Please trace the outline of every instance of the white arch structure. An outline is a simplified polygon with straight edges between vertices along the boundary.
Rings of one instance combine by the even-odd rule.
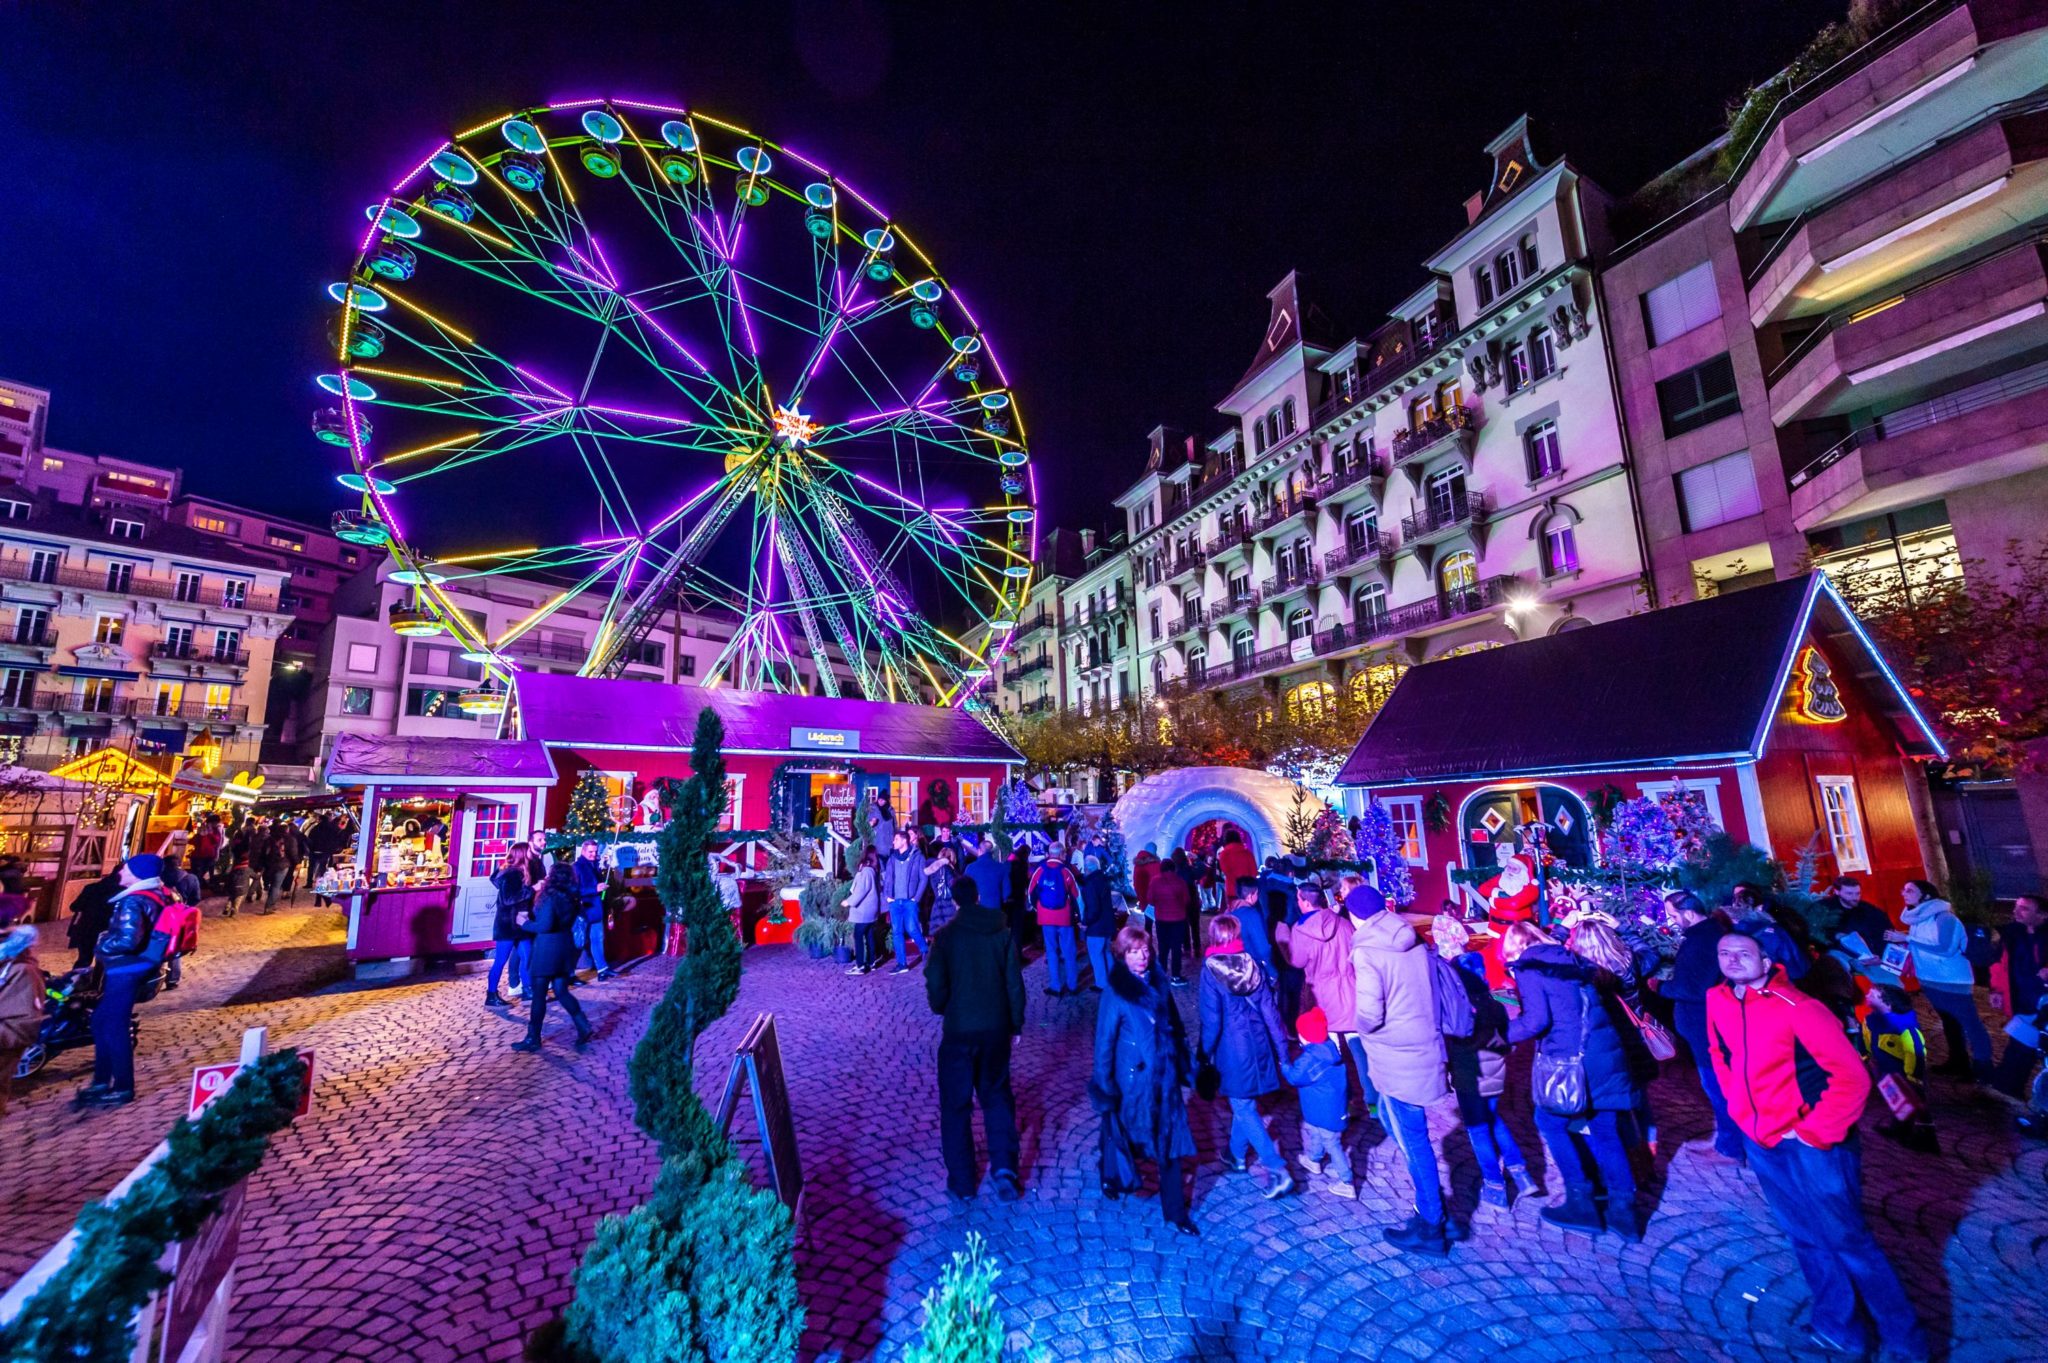
[[[1260,771],[1229,767],[1193,767],[1159,773],[1145,778],[1118,800],[1112,810],[1132,851],[1148,844],[1161,856],[1182,845],[1194,827],[1213,819],[1229,820],[1247,832],[1253,853],[1262,863],[1267,856],[1284,855],[1283,835],[1298,787],[1295,782]],[[1310,817],[1321,813],[1326,804],[1310,792],[1305,807]]]

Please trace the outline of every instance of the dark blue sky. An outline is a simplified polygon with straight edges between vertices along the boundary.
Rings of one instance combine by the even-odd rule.
[[[1419,259],[1450,236],[1486,170],[1479,148],[1521,112],[1534,114],[1592,177],[1622,193],[1707,140],[1728,97],[1784,61],[1843,1],[1299,6],[1224,6],[746,3],[640,5],[207,3],[86,0],[5,7],[0,88],[0,374],[54,389],[54,443],[184,466],[192,489],[321,519],[333,505],[332,460],[307,432],[327,310],[320,288],[347,264],[369,202],[439,136],[513,106],[604,92],[687,103],[803,149],[893,209],[969,297],[1003,350],[1034,435],[1046,513],[1058,524],[1098,520],[1141,462],[1143,433],[1159,420],[1209,430],[1212,406],[1249,361],[1264,322],[1263,294],[1290,267],[1310,272],[1320,302],[1342,326],[1362,330],[1420,283]]]

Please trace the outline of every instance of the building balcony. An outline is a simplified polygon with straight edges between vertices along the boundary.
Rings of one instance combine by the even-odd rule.
[[[1396,538],[1390,533],[1379,533],[1357,543],[1351,543],[1327,553],[1324,558],[1324,570],[1330,573],[1355,572],[1370,568],[1385,570],[1390,566],[1396,551]]]
[[[257,612],[276,612],[279,608],[277,593],[250,589],[233,589],[220,584],[195,588],[181,585],[178,581],[135,575],[122,579],[114,578],[106,569],[44,564],[22,554],[0,555],[0,580],[100,593],[123,598],[142,598],[174,601],[187,604]]]
[[[1053,659],[1049,656],[1039,656],[1019,661],[1008,669],[1011,680],[1019,680],[1030,676],[1037,672],[1049,669],[1052,665]]]
[[[1055,628],[1058,618],[1051,610],[1042,608],[1021,622],[1015,632],[1014,641],[1019,642],[1039,632]]]
[[[1312,495],[1305,493],[1293,497],[1276,500],[1255,517],[1252,526],[1252,533],[1259,538],[1275,537],[1294,527],[1317,503]]]
[[[1338,392],[1318,405],[1312,412],[1309,424],[1311,430],[1319,429],[1357,405],[1370,391],[1362,379],[1354,374],[1345,383],[1340,383]]]
[[[1259,590],[1249,589],[1231,595],[1210,608],[1208,616],[1210,623],[1220,625],[1230,620],[1247,617],[1257,612],[1266,600]]]
[[[126,707],[134,703],[131,697],[113,692],[77,694],[70,690],[37,690],[27,702],[31,708],[41,712],[77,715],[103,715],[110,716],[126,712]]]
[[[1942,497],[1953,489],[2048,466],[2048,361],[2037,362],[1890,413],[1872,427],[1861,429],[1787,475],[1792,516],[1803,532]]]
[[[2016,224],[2048,218],[2048,112],[2017,113],[1973,127],[1807,215],[1772,237],[1765,258],[1750,270],[1749,304],[1752,324],[1759,327],[1804,316],[1818,316],[1843,303],[1898,291],[1929,264],[1979,253]]]
[[[1258,651],[1233,655],[1228,659],[1209,664],[1198,671],[1190,668],[1189,677],[1190,684],[1199,687],[1213,686],[1247,679],[1299,661],[1292,644],[1282,644]]]
[[[1471,616],[1506,606],[1515,592],[1527,589],[1521,579],[1512,575],[1499,575],[1459,589],[1439,592],[1435,598],[1393,609],[1383,617],[1386,626],[1376,637],[1433,632],[1437,627],[1454,623]]]
[[[154,662],[180,662],[246,670],[250,663],[249,652],[236,650],[223,650],[190,642],[178,643],[166,640],[160,640],[148,645],[148,657]]]
[[[1278,605],[1293,597],[1305,594],[1319,583],[1321,574],[1317,567],[1312,563],[1287,573],[1281,573],[1266,579],[1260,584],[1259,595],[1266,604]]]
[[[126,701],[122,712],[136,719],[174,720],[195,723],[246,723],[249,716],[249,707],[241,704],[212,705],[201,702],[171,704],[160,697],[144,697]]]
[[[1479,422],[1470,407],[1456,406],[1417,427],[1400,432],[1394,437],[1391,448],[1392,460],[1396,467],[1418,465],[1443,452],[1456,449],[1469,465]]]
[[[39,631],[25,631],[14,629],[0,635],[0,658],[9,661],[24,661],[47,662],[50,654],[57,642],[54,632],[46,628]]]
[[[1104,599],[1077,601],[1072,608],[1065,613],[1065,627],[1072,629],[1083,628],[1095,623],[1110,621],[1130,610],[1130,601],[1128,595],[1120,589]]]
[[[1208,622],[1204,609],[1197,605],[1188,609],[1176,620],[1171,623],[1171,635],[1177,638],[1204,630]]]
[[[2048,342],[2048,246],[2029,240],[1927,280],[1907,292],[1831,315],[1781,361],[1768,378],[1772,420],[1779,425],[1903,402],[1965,374],[1989,367]]]
[[[1162,581],[1170,582],[1202,569],[1206,562],[1206,555],[1199,550],[1192,553],[1175,556],[1167,566]]]
[[[1376,458],[1359,458],[1348,468],[1339,468],[1312,488],[1311,492],[1321,505],[1332,508],[1354,497],[1367,494],[1376,498],[1383,492],[1386,474],[1386,463]]]
[[[1234,524],[1208,541],[1205,552],[1210,561],[1217,562],[1234,553],[1248,552],[1253,542],[1252,531],[1248,528],[1240,528]]]
[[[1473,492],[1458,495],[1441,504],[1433,503],[1416,513],[1402,519],[1402,543],[1415,546],[1431,543],[1459,530],[1473,528],[1483,522],[1489,510],[1485,494]]]
[[[1241,465],[1234,467],[1228,463],[1216,473],[1195,486],[1185,504],[1189,506],[1198,505],[1209,498],[1227,490],[1243,472]]]
[[[2036,89],[2048,64],[2048,20],[2033,6],[1977,2],[1921,5],[1859,48],[1784,95],[1729,187],[1729,212],[1738,232],[1760,224],[1788,223],[1891,171],[1901,160],[1978,122],[1987,113]]]
[[[1052,712],[1056,707],[1054,700],[1049,697],[1043,697],[1021,703],[1015,713],[1021,716],[1033,716]]]

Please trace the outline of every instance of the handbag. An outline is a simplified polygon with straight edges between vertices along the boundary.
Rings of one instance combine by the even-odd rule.
[[[1619,998],[1624,1011],[1638,1030],[1647,1049],[1654,1059],[1660,1062],[1675,1059],[1678,1052],[1676,1044],[1669,1030],[1660,1021],[1646,1013],[1640,1013],[1623,998]]]
[[[589,944],[589,922],[580,915],[572,921],[571,936],[573,944],[579,951],[587,948]]]
[[[1197,1057],[1195,1076],[1195,1088],[1197,1095],[1205,1101],[1213,1101],[1220,1091],[1220,1071],[1205,1054]]]
[[[1532,1063],[1531,1076],[1532,1095],[1537,1105],[1557,1116],[1571,1117],[1583,1114],[1589,1106],[1590,1098],[1584,1059],[1588,1020],[1588,996],[1591,987],[1580,983],[1581,1027],[1578,1050],[1568,1057],[1549,1055],[1539,1050]]]

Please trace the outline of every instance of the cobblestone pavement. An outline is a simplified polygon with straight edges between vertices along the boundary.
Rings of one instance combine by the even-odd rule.
[[[1805,1288],[1748,1175],[1698,1158],[1707,1117],[1689,1078],[1669,1077],[1654,1090],[1661,1126],[1657,1209],[1641,1246],[1561,1232],[1538,1221],[1535,1206],[1478,1210],[1470,1151],[1444,1112],[1433,1125],[1455,1208],[1472,1215],[1474,1235],[1446,1260],[1415,1260],[1385,1248],[1377,1232],[1406,1215],[1406,1173],[1379,1129],[1354,1122],[1350,1137],[1365,1183],[1355,1204],[1313,1190],[1269,1204],[1255,1176],[1218,1174],[1216,1112],[1194,1104],[1204,1165],[1194,1188],[1199,1241],[1164,1230],[1153,1197],[1106,1204],[1093,1190],[1093,1120],[1084,1093],[1094,1002],[1045,999],[1031,967],[1031,1021],[1013,1065],[1024,1134],[1025,1198],[952,1207],[942,1192],[931,1056],[937,1035],[916,974],[854,979],[785,947],[749,953],[740,1003],[702,1042],[706,1089],[722,1084],[724,1057],[757,1010],[776,1011],[809,1186],[799,1263],[810,1320],[805,1356],[826,1363],[895,1358],[916,1329],[919,1299],[970,1231],[982,1231],[1004,1266],[999,1288],[1011,1325],[1063,1360],[1561,1358],[1768,1360],[1804,1357]],[[558,1019],[539,1058],[507,1051],[520,1025],[482,1007],[478,976],[373,986],[343,982],[336,917],[304,909],[209,923],[185,989],[146,1007],[140,1102],[115,1112],[74,1113],[65,1101],[90,1064],[84,1051],[58,1058],[0,1126],[0,1281],[9,1281],[158,1139],[181,1108],[192,1064],[233,1056],[242,1027],[266,1023],[275,1043],[316,1047],[322,1076],[314,1121],[281,1139],[252,1188],[235,1305],[232,1357],[242,1360],[515,1360],[524,1331],[560,1310],[597,1216],[633,1204],[651,1182],[654,1165],[624,1097],[624,1064],[668,969],[658,960],[581,994],[600,1039],[579,1056]],[[2048,1149],[2010,1135],[2005,1108],[1940,1087],[1944,1155],[1924,1158],[1868,1141],[1866,1202],[1931,1333],[1955,1360],[2037,1360],[2048,1355]],[[1291,1102],[1269,1110],[1284,1152],[1297,1150]],[[1527,1150],[1541,1151],[1524,1110],[1510,1116]]]

